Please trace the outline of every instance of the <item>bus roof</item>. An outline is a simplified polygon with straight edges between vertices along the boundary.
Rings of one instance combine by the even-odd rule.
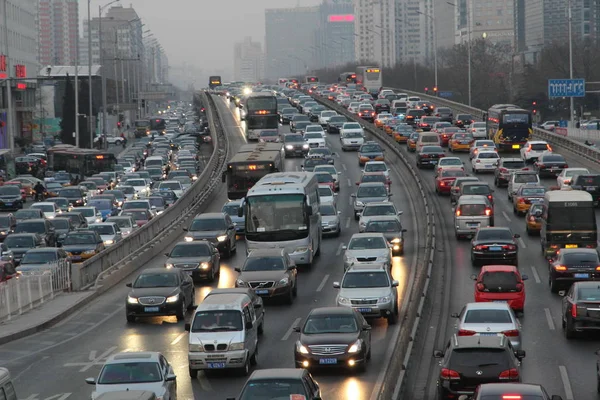
[[[292,185],[306,186],[310,183],[312,178],[315,178],[316,174],[309,172],[281,172],[275,173],[268,174],[259,180],[253,188],[260,186],[269,186]]]
[[[549,203],[556,202],[593,202],[593,198],[591,194],[585,191],[577,190],[553,190],[545,193],[545,201]]]
[[[273,162],[281,158],[281,145],[274,146],[262,147],[259,145],[245,145],[229,160],[228,164],[250,162]],[[272,145],[276,145],[276,143],[269,143]]]
[[[48,149],[48,154],[57,153],[69,153],[85,155],[88,154],[92,155],[97,154],[112,154],[112,153],[100,151],[96,149],[80,148],[72,145],[64,144],[59,144]]]
[[[262,91],[258,92],[253,92],[247,95],[249,96],[246,97],[276,97],[272,92],[268,91]]]
[[[241,146],[237,153],[245,153],[257,151],[276,151],[281,152],[282,148],[281,144],[277,143],[274,143],[269,143],[247,144]]]

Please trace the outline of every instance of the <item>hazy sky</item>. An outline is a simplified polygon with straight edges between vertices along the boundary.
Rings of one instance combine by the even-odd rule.
[[[247,35],[264,44],[264,9],[269,8],[281,8],[299,6],[310,6],[321,4],[321,0],[120,0],[123,7],[133,7],[146,25],[143,29],[150,29],[166,51],[172,66],[181,66],[184,62],[205,69],[233,69],[233,46],[235,42],[240,41]],[[107,4],[111,0],[91,0],[92,8],[92,18],[98,16],[98,6]],[[80,0],[80,18],[87,18],[87,1]]]

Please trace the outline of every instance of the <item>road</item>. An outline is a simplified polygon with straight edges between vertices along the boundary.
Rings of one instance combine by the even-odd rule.
[[[525,313],[521,319],[524,334],[523,347],[527,354],[522,366],[522,381],[543,384],[549,393],[560,395],[566,400],[589,399],[596,396],[596,372],[594,351],[600,347],[597,338],[591,336],[569,341],[565,339],[561,326],[561,297],[550,293],[548,282],[548,265],[541,254],[539,237],[526,235],[524,217],[513,215],[512,203],[508,202],[506,188],[495,188],[495,226],[508,226],[516,233],[520,234],[519,245],[520,249],[519,262],[521,272],[529,276],[526,286],[526,297]],[[421,351],[413,353],[409,384],[405,398],[413,400],[431,400],[436,398],[436,384],[439,368],[432,356],[433,349],[443,349],[454,328],[454,320],[448,315],[460,311],[465,303],[474,301],[474,282],[469,278],[480,271],[470,265],[470,241],[458,241],[454,238],[452,209],[448,197],[438,197],[434,191],[434,176],[432,171],[420,170],[430,194],[438,208],[437,226],[438,254],[450,257],[438,256],[430,292],[429,321],[424,321],[416,348]],[[570,167],[585,167],[596,173],[600,172],[600,167],[564,151]],[[493,174],[479,174],[479,179],[488,182],[493,188]],[[471,164],[466,153],[460,153],[461,159],[465,162],[467,170],[471,174]],[[556,185],[556,179],[542,179],[546,187]],[[447,157],[457,155],[447,152]],[[560,149],[555,149],[556,153],[561,153]]]
[[[229,373],[209,374],[200,373],[196,380],[190,381],[187,370],[187,334],[174,318],[155,318],[134,324],[126,324],[124,312],[125,299],[128,291],[123,282],[66,321],[42,333],[0,346],[0,365],[8,367],[15,378],[16,389],[20,400],[55,399],[86,399],[94,388],[84,383],[84,378],[97,375],[104,359],[115,352],[143,350],[160,351],[171,361],[178,376],[178,399],[236,397],[246,379]],[[355,153],[342,153],[337,135],[330,135],[328,139],[332,148],[338,155],[335,162],[343,177],[339,198],[343,232],[339,238],[325,239],[320,257],[311,271],[300,271],[298,297],[292,306],[267,304],[265,335],[260,341],[259,368],[293,367],[293,349],[297,335],[292,330],[313,307],[334,305],[336,293],[331,284],[342,277],[342,247],[353,233],[358,231],[349,200],[360,174]],[[372,321],[373,356],[367,373],[354,375],[343,372],[318,373],[314,376],[320,382],[324,399],[370,400],[382,377],[382,367],[391,354],[390,346],[400,326],[388,328],[386,320]],[[399,210],[404,210],[404,224],[408,231],[405,256],[394,258],[392,274],[400,282],[399,297],[404,300],[415,270],[417,249],[416,218],[410,207],[409,198],[412,194],[402,189],[410,188],[398,161],[389,161],[393,169],[393,200]],[[225,100],[216,99],[233,150],[245,143],[236,109],[232,115]],[[244,243],[240,240],[237,254],[229,260],[224,260],[218,287],[232,287],[236,276],[233,268],[241,266],[245,252]],[[206,211],[218,211],[226,200],[226,193],[223,187],[213,198]],[[216,285],[198,285],[196,289],[196,304]],[[285,159],[285,170],[292,171],[300,169],[301,159]],[[165,260],[164,256],[147,263],[143,268],[162,266]]]

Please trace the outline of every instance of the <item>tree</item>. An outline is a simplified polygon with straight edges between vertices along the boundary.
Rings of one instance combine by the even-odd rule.
[[[61,131],[60,136],[63,143],[68,144],[75,145],[75,138],[72,136],[75,131],[75,91],[70,77],[67,73],[65,87],[63,99],[62,118],[60,123]]]
[[[79,143],[81,148],[91,148],[89,128],[89,86],[87,80],[79,80],[79,112],[81,115],[79,119],[79,136],[80,140]]]

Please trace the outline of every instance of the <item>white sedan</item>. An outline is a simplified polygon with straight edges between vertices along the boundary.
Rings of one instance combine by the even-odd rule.
[[[38,202],[33,204],[29,207],[32,209],[40,209],[43,213],[46,219],[53,219],[56,217],[62,212],[54,202]]]
[[[463,170],[464,170],[464,164],[462,160],[458,157],[444,157],[440,159],[439,158],[438,164],[436,170],[436,175],[439,174],[442,169],[453,168],[459,168]]]
[[[169,180],[167,181],[163,181],[159,184],[158,189],[159,190],[172,190],[179,199],[183,194],[184,190],[184,189],[181,182],[180,182],[176,180]]]
[[[477,153],[481,150],[481,151],[485,151],[487,149],[491,149],[495,151],[497,151],[496,145],[495,144],[493,140],[475,140],[470,149],[469,156],[470,159],[473,159]]]
[[[573,176],[583,174],[590,174],[589,170],[586,168],[564,168],[557,178],[557,186],[561,189],[568,187],[570,183]]]
[[[478,152],[472,160],[472,171],[476,174],[480,172],[494,172],[495,168],[500,158],[497,152],[493,150],[483,150]]]
[[[142,178],[134,178],[130,179],[127,179],[123,184],[128,186],[132,186],[138,195],[144,195],[148,194],[150,190],[150,186],[146,180]]]
[[[336,115],[338,115],[336,111],[329,110],[321,111],[318,121],[321,126],[326,126],[330,118]]]
[[[323,133],[319,132],[305,132],[304,137],[305,140],[311,149],[316,147],[321,148],[325,148],[326,146],[326,141],[324,136]]]
[[[330,186],[328,185],[320,185],[322,184],[318,185],[318,190],[319,196],[321,203],[331,203],[335,205],[336,205],[337,195],[337,194],[332,191]]]
[[[522,159],[526,162],[534,162],[544,153],[548,152],[552,152],[551,146],[545,141],[529,141],[520,151]]]
[[[485,139],[487,136],[486,127],[486,123],[484,122],[473,122],[470,126],[468,130],[473,136],[476,139]]]

